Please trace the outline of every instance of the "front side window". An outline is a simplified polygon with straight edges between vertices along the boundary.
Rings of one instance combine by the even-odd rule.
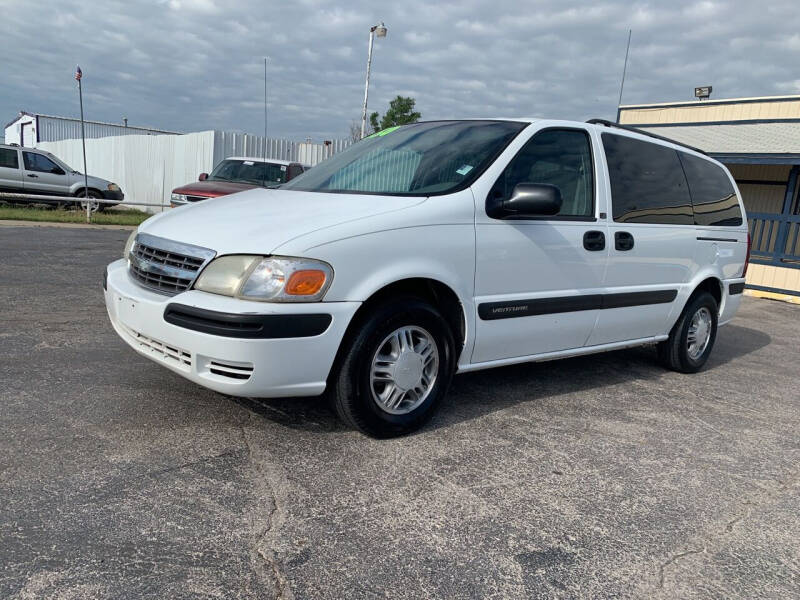
[[[554,184],[560,191],[562,200],[562,208],[556,216],[592,217],[594,209],[593,198],[594,183],[592,155],[589,136],[586,131],[565,129],[548,129],[534,135],[508,165],[496,182],[489,194],[496,200],[505,200],[510,198],[516,185],[522,183]]]
[[[696,224],[703,226],[740,226],[743,221],[738,197],[733,186],[724,170],[719,166],[707,160],[684,152],[679,153],[690,190]]]
[[[425,196],[451,193],[468,186],[491,164],[514,137],[529,124],[501,121],[439,121],[412,124],[396,128],[388,128],[353,145],[281,187],[282,190],[415,196]]]
[[[13,149],[4,148],[0,148],[0,167],[7,168],[18,169],[19,165],[18,156],[17,150]]]
[[[213,181],[222,181],[260,185],[280,184],[286,181],[287,171],[286,165],[248,160],[234,159],[226,159],[219,163],[214,169],[207,179]]]
[[[613,134],[603,133],[602,139],[607,161],[612,193],[613,218],[615,222],[636,223],[681,224],[694,225],[694,219],[689,191],[677,151],[668,147],[630,137]]]
[[[26,170],[31,171],[51,173],[52,172],[59,172],[63,170],[48,158],[40,154],[31,152],[23,152],[23,160]]]

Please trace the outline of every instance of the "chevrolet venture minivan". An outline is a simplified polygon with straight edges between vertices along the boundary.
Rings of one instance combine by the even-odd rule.
[[[153,216],[130,236],[122,258],[108,265],[104,278],[105,300],[113,328],[136,351],[198,384],[226,394],[251,397],[313,396],[327,393],[339,416],[348,424],[378,438],[399,435],[420,427],[443,400],[453,374],[530,361],[541,361],[654,343],[665,366],[688,374],[701,370],[713,348],[718,327],[731,320],[740,305],[749,255],[749,237],[740,195],[727,169],[699,151],[603,121],[577,122],[529,119],[427,121],[381,131],[274,190],[254,189]]]

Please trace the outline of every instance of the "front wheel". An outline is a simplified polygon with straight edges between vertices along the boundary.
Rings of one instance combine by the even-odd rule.
[[[718,322],[718,306],[714,297],[706,292],[702,292],[692,299],[686,307],[672,330],[668,339],[658,344],[658,352],[661,362],[667,367],[673,370],[685,373],[694,373],[700,370],[705,364],[712,350],[716,337]]]
[[[89,204],[89,210],[93,213],[103,209],[103,204],[97,201],[103,198],[99,192],[89,189],[88,194],[82,191],[79,193],[81,200],[75,204],[80,207],[84,211],[86,211],[87,203]]]
[[[330,380],[332,403],[339,417],[347,424],[373,437],[386,438],[407,434],[419,428],[430,418],[447,391],[455,366],[455,346],[452,333],[445,320],[433,306],[417,298],[400,298],[379,306],[370,313],[350,338],[344,341],[343,354]]]

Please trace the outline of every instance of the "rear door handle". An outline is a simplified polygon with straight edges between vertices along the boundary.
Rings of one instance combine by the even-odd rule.
[[[633,236],[628,232],[624,232],[620,231],[615,233],[615,249],[619,251],[628,251],[634,248],[634,240]]]
[[[30,173],[26,175],[29,177],[34,178],[38,178],[38,175]]]
[[[585,232],[583,239],[584,248],[589,251],[602,251],[605,247],[605,234],[601,231],[594,230]]]

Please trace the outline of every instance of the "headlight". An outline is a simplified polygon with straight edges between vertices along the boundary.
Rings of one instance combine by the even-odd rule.
[[[107,187],[108,190],[111,191],[117,192],[120,191],[120,187],[117,184],[113,183],[109,183]]]
[[[187,199],[186,195],[173,193],[171,195],[171,201],[177,203],[186,203]]]
[[[138,228],[132,232],[127,240],[124,249],[123,256],[127,261],[131,253],[132,252],[136,237],[138,233]]]
[[[266,257],[247,255],[231,255],[215,259],[204,269],[194,286],[198,290],[250,300],[277,302],[311,302],[321,300],[332,282],[333,272],[331,266],[324,262],[309,259],[285,257]]]

